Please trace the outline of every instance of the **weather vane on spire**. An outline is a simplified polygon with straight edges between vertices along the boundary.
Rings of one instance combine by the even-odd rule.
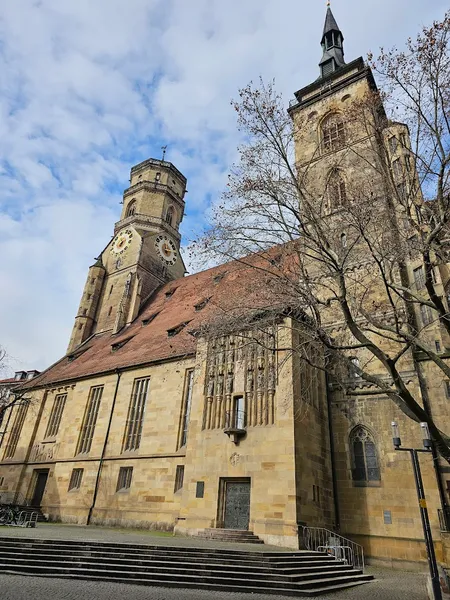
[[[162,157],[162,161],[166,160],[165,159],[165,156],[167,148],[167,145],[162,146],[161,148],[163,152]]]
[[[327,7],[330,7],[331,5],[331,0],[327,0]]]

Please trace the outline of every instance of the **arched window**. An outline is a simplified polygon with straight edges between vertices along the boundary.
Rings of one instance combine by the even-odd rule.
[[[126,213],[126,217],[134,216],[136,213],[136,202],[133,198],[128,205]]]
[[[338,150],[345,145],[345,131],[344,124],[339,114],[333,113],[326,117],[322,122],[321,128],[322,132],[322,147],[325,152]]]
[[[169,225],[173,226],[174,208],[173,206],[169,206],[169,207],[166,214],[165,220]]]
[[[339,169],[333,169],[329,176],[327,185],[328,201],[330,211],[338,209],[345,205],[347,200],[346,189],[345,181]]]
[[[350,445],[352,464],[352,479],[357,482],[363,482],[380,481],[380,473],[375,442],[373,437],[365,427],[361,426],[357,426],[350,434]]]
[[[350,360],[351,365],[350,368],[350,375],[353,377],[359,377],[360,375],[360,362],[358,358],[356,357],[351,357]]]
[[[342,248],[346,248],[347,246],[347,236],[345,232],[343,233],[342,233],[340,237],[341,245]]]

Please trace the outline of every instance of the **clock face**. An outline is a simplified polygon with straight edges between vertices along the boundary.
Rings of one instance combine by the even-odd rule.
[[[133,233],[130,229],[128,229],[118,233],[114,239],[112,243],[111,249],[111,253],[116,255],[123,254],[130,244],[132,239]]]
[[[155,243],[155,247],[157,252],[161,259],[168,265],[172,265],[176,262],[178,255],[176,247],[172,240],[167,236],[161,235],[156,238]]]

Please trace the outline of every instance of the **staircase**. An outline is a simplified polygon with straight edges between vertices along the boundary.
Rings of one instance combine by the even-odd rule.
[[[0,572],[73,579],[95,580],[157,586],[164,586],[222,591],[272,594],[296,596],[312,596],[348,588],[365,583],[374,578],[370,575],[365,575],[361,569],[355,569],[325,553],[309,551],[289,552],[272,552],[242,551],[208,548],[175,547],[89,542],[0,537]]]
[[[200,531],[196,536],[205,539],[209,539],[236,543],[247,543],[262,544],[265,542],[250,531],[246,530],[226,529],[215,529],[211,528]]]

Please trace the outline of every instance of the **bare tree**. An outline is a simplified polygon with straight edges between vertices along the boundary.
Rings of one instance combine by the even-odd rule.
[[[404,373],[415,366],[419,381],[423,379],[417,357],[426,357],[445,378],[450,380],[450,364],[435,345],[436,331],[446,348],[450,348],[450,319],[448,299],[450,288],[449,252],[450,73],[450,12],[442,21],[422,30],[415,40],[408,40],[406,51],[382,51],[377,61],[368,56],[383,85],[382,93],[372,89],[343,109],[345,130],[334,124],[341,150],[323,161],[317,160],[326,144],[331,151],[336,140],[325,134],[313,151],[303,152],[302,144],[310,132],[309,116],[298,113],[291,119],[273,83],[246,86],[233,106],[246,142],[240,149],[240,162],[233,167],[222,202],[215,208],[210,229],[198,243],[208,256],[237,260],[262,275],[251,280],[252,292],[240,311],[224,312],[210,328],[210,335],[221,335],[229,328],[251,328],[258,312],[262,328],[266,318],[292,317],[296,333],[290,351],[300,357],[303,362],[331,374],[336,385],[345,395],[388,395],[409,418],[427,423],[439,453],[450,463],[450,438],[437,427],[428,409],[425,387],[419,392],[412,390]],[[368,391],[355,390],[354,379],[369,383]],[[352,165],[354,175],[344,180],[340,170]],[[394,117],[387,118],[385,107]]]

